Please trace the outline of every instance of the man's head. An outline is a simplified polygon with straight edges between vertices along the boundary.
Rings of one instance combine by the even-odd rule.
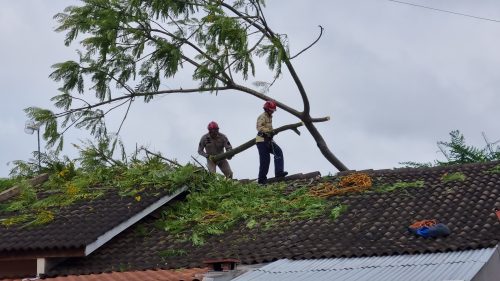
[[[218,124],[214,121],[212,121],[208,124],[207,128],[209,132],[210,136],[215,137],[217,136],[219,132],[219,128]]]
[[[275,112],[277,108],[276,105],[276,103],[274,101],[270,100],[271,101],[266,101],[263,107],[264,110],[269,114],[271,114]]]

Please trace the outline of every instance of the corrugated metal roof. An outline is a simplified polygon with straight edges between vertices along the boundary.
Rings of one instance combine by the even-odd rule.
[[[459,280],[470,281],[491,257],[498,247],[486,249],[440,253],[408,255],[356,258],[343,258],[308,260],[300,260],[294,261],[286,259],[276,261],[261,268],[250,271],[238,277],[233,281],[245,281],[256,280],[263,281],[270,280],[274,281],[311,280],[319,281],[324,280],[351,281],[390,281],[403,280],[407,281],[416,280],[420,281]]]

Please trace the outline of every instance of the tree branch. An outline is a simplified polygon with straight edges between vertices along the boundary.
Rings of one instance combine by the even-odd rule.
[[[217,162],[227,158],[229,158],[253,146],[256,142],[255,137],[250,140],[239,146],[223,153],[216,155],[212,157],[211,158],[212,161]],[[291,124],[280,127],[273,130],[272,133],[276,135],[280,132],[290,129],[295,129],[295,131],[298,127],[303,126],[303,122],[298,122],[300,123]]]
[[[289,58],[285,57],[284,61],[298,89],[300,94],[303,101],[304,108],[303,112],[304,116],[310,116],[310,106],[306,91],[299,77],[291,63]],[[243,19],[256,28],[272,41],[276,41],[272,39],[279,39],[276,35],[270,28],[267,24],[264,17],[259,14],[259,15],[264,26],[261,26],[253,22],[248,19],[244,18]],[[223,2],[220,4],[240,17],[244,16],[239,11],[235,9],[230,5]],[[276,47],[280,47],[286,56],[286,52],[283,46],[281,45]],[[257,9],[258,10],[260,9],[260,5]]]
[[[320,28],[320,33],[317,39],[307,47],[295,55],[291,57],[290,56],[290,61],[291,60],[298,56],[310,48],[319,41],[322,36],[323,30],[324,28],[320,25],[317,26]]]
[[[211,158],[212,161],[216,162],[220,161],[224,159],[230,158],[235,155],[251,147],[256,144],[255,138],[252,138],[252,139],[237,147],[223,153],[216,155]],[[301,122],[298,123],[290,124],[282,126],[271,131],[274,135],[287,130],[292,130],[298,134],[300,135],[300,133],[297,129],[297,128],[302,126],[305,124]],[[324,121],[328,120],[327,119],[326,117]],[[317,121],[320,122],[324,122],[322,121]]]
[[[201,88],[183,89],[164,90],[153,92],[148,92],[128,94],[123,96],[111,99],[91,105],[86,106],[73,109],[56,114],[55,113],[55,117],[57,118],[82,110],[95,108],[104,105],[108,104],[125,99],[129,99],[137,97],[152,95],[156,95],[176,93],[193,93],[197,92],[216,91],[228,90],[233,88],[227,87],[217,87],[208,89]]]
[[[178,167],[182,167],[182,165],[177,162],[164,157],[159,154],[155,153],[154,153],[150,151],[144,147],[140,148],[146,152],[146,154],[150,154],[155,156],[168,162]]]
[[[263,100],[266,101],[271,99],[270,97],[257,91],[241,85],[237,84],[233,84],[228,86],[231,88],[243,92],[250,94]],[[302,115],[302,113],[286,105],[285,104],[273,99],[279,107],[300,119]]]

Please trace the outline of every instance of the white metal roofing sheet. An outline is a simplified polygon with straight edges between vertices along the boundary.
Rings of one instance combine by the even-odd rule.
[[[235,281],[249,281],[254,280],[265,281],[269,280],[276,281],[310,280],[363,281],[390,281],[403,280],[407,281],[416,280],[420,281],[457,280],[470,281],[498,249],[496,247],[486,249],[440,253],[423,254],[356,258],[343,258],[308,260],[300,260],[294,261],[286,259],[276,261],[261,268],[250,271],[232,280]]]

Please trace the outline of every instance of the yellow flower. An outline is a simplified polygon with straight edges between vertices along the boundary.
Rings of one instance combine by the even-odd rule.
[[[64,178],[69,171],[68,168],[65,168],[59,172],[58,175],[59,177]]]
[[[43,210],[42,209],[36,216],[34,223],[37,225],[44,224],[50,222],[54,220],[54,215],[51,211]]]
[[[76,195],[80,191],[78,187],[72,184],[68,184],[66,191],[67,194],[71,196],[74,195]]]
[[[136,195],[135,198],[135,200],[139,202],[140,200],[141,202],[141,196],[140,195]]]
[[[7,227],[15,224],[16,223],[15,218],[10,218],[2,220],[2,225],[7,226]]]

